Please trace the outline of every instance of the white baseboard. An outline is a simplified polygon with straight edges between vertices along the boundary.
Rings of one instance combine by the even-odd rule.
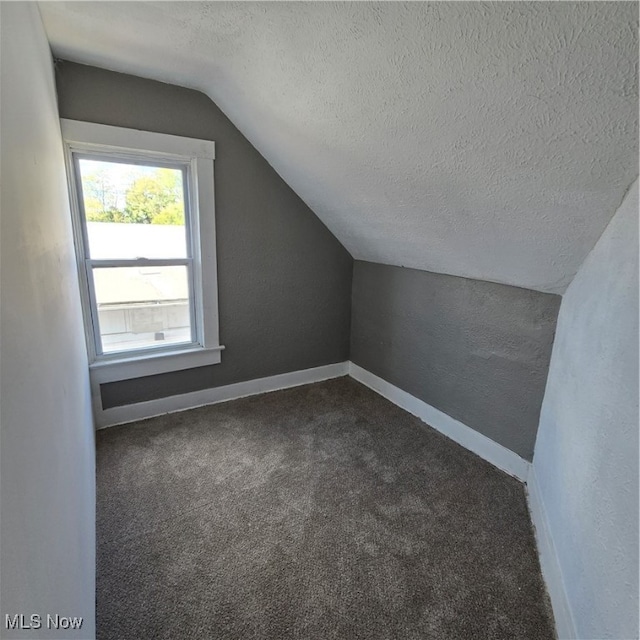
[[[524,482],[527,476],[529,463],[513,452],[424,402],[349,361],[252,380],[143,402],[103,409],[100,400],[99,384],[94,380],[92,385],[95,421],[98,429],[174,412],[311,383],[342,376],[349,375],[397,405],[421,419],[432,427],[502,470]]]
[[[559,640],[576,640],[577,636],[576,630],[569,606],[556,551],[550,533],[533,465],[516,454],[453,418],[350,361],[349,366],[349,375],[403,409],[416,416],[435,429],[505,472],[526,483],[529,510],[534,527],[541,568],[552,605]]]
[[[100,402],[94,403],[96,425],[98,429],[173,412],[185,410],[205,405],[214,404],[244,397],[293,387],[347,375],[349,370],[348,361],[247,381],[164,398],[106,409],[102,409]]]
[[[552,604],[559,640],[573,640],[577,638],[575,626],[568,603],[558,559],[550,533],[533,466],[515,453],[419,399],[379,377],[351,362],[343,362],[305,370],[292,372],[195,392],[103,410],[99,401],[94,403],[96,423],[96,428],[103,428],[164,414],[297,386],[348,375],[420,419],[438,431],[508,474],[527,484],[529,509],[534,527],[542,571]]]
[[[558,638],[560,640],[575,640],[578,636],[567,597],[558,557],[548,525],[548,522],[535,471],[535,465],[531,465],[527,482],[527,495],[530,514],[534,528],[542,573],[547,587],[553,610]]]
[[[355,364],[350,361],[349,366],[349,375],[408,412],[419,418],[430,426],[503,471],[523,482],[526,481],[530,463],[508,449],[419,399]]]

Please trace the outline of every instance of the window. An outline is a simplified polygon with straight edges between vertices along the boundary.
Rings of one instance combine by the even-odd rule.
[[[218,331],[214,204],[214,142],[67,120],[61,120],[70,186],[75,241],[90,367],[100,383],[220,362]]]

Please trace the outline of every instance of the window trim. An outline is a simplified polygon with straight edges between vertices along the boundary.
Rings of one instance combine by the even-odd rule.
[[[193,257],[196,253],[193,230],[198,228],[198,211],[192,211],[191,182],[191,166],[183,161],[168,160],[166,154],[155,156],[152,166],[163,166],[181,171],[186,189],[185,209],[186,253],[186,258],[158,259],[97,259],[91,257],[86,212],[78,200],[78,217],[81,227],[83,259],[91,319],[93,340],[90,352],[92,362],[113,361],[133,357],[137,359],[149,354],[170,352],[184,348],[204,346],[204,330],[196,312],[200,307],[201,292],[196,288],[194,274],[197,269]],[[189,310],[191,321],[189,343],[172,343],[126,351],[105,353],[100,331],[95,288],[95,270],[101,268],[136,267],[167,266],[183,266],[187,268],[189,291]],[[81,190],[81,181],[80,160],[87,159],[138,163],[141,159],[129,153],[111,152],[88,152],[72,149],[73,173],[74,186],[78,195]]]
[[[223,347],[219,342],[217,275],[215,228],[214,174],[215,142],[211,141],[65,119],[60,119],[67,171],[75,247],[89,366],[95,384],[151,375],[219,363]],[[188,236],[190,243],[187,253],[192,265],[192,293],[194,342],[109,354],[99,354],[91,292],[90,262],[114,263],[118,260],[90,260],[87,254],[86,226],[79,197],[79,180],[76,157],[84,154],[96,155],[119,160],[162,162],[183,166],[188,180]],[[142,261],[149,266],[162,260],[150,259]]]

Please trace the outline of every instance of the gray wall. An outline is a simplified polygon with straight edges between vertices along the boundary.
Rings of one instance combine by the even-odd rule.
[[[578,639],[638,638],[638,499],[638,185],[637,181],[563,297],[536,445],[533,466],[549,530],[555,547],[568,601]]]
[[[357,364],[478,431],[530,461],[532,456],[560,300],[559,296],[498,284],[367,262],[355,261],[353,278],[351,360]]]
[[[221,343],[226,347],[219,365],[103,385],[102,396],[105,408],[348,360],[349,352],[350,304],[352,257],[207,96],[193,90],[64,61],[58,66],[57,79],[61,117],[212,140],[216,142],[215,180],[220,328]]]
[[[1,550],[0,632],[3,638],[95,638],[95,459],[89,383],[63,155],[51,56],[36,3],[4,3],[0,3],[1,25],[1,154],[2,176],[1,205],[1,324],[2,366],[0,375],[1,413],[0,495]],[[42,615],[43,629],[9,632],[4,623],[6,614]],[[46,614],[84,617],[81,631],[46,630]]]

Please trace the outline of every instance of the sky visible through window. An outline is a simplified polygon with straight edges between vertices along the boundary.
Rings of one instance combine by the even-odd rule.
[[[87,221],[96,222],[118,222],[138,224],[155,224],[184,225],[183,173],[180,169],[142,165],[120,162],[112,162],[82,158],[79,162],[83,191],[84,207]]]
[[[101,161],[96,160],[80,159],[80,165],[84,191],[90,192],[85,197],[98,188],[99,181],[102,180],[105,191],[105,196],[109,196],[114,205],[120,208],[124,208],[127,190],[136,179],[145,176],[152,176],[158,168],[150,166]],[[92,190],[92,183],[96,185]]]

